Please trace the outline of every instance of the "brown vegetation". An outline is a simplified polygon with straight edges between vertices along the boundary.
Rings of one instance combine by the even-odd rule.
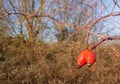
[[[49,44],[42,42],[35,43],[34,46],[27,42],[21,41],[17,38],[13,38],[9,39],[10,38],[2,40],[1,39],[0,43],[2,43],[0,49],[1,49],[0,53],[4,53],[4,56],[5,60],[1,59],[0,64],[0,82],[3,84],[78,84],[87,83],[91,84],[102,83],[106,84],[110,83],[115,84],[120,83],[120,58],[115,57],[115,53],[113,49],[113,48],[117,51],[115,52],[120,52],[120,45],[117,45],[113,44],[105,47],[101,46],[97,49],[95,51],[97,56],[97,60],[95,64],[91,67],[90,68],[86,66],[82,67],[81,69],[77,69],[76,64],[76,58],[80,51],[84,49],[86,47],[81,43],[72,41],[68,42],[61,42],[50,44]]]
[[[120,14],[119,10],[120,8],[118,0],[111,0],[108,2],[104,0],[0,0],[0,84],[116,84],[120,83],[120,44],[116,41],[104,43],[104,41],[109,40],[114,40],[118,39],[120,30],[119,26],[120,26],[119,18]],[[76,59],[79,53],[85,49],[89,49],[88,48],[92,49],[96,54],[97,58],[95,64],[91,67],[85,66],[79,69],[77,68],[76,63]],[[117,38],[112,38],[115,36]],[[102,45],[99,44],[103,43]]]

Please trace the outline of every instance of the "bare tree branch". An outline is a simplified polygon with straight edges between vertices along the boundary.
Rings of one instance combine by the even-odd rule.
[[[107,40],[120,40],[120,37],[107,37],[103,39],[90,48],[92,51],[94,49],[98,46],[103,42]]]
[[[117,2],[118,1],[113,0],[113,1],[117,6],[119,9],[120,7]]]
[[[0,20],[1,19],[10,15],[18,14],[30,17],[47,17],[53,20],[59,24],[63,24],[77,29],[78,31],[83,30],[92,34],[93,35],[97,36],[98,37],[103,37],[95,33],[90,31],[91,30],[88,30],[85,28],[86,26],[82,27],[79,26],[75,24],[70,24],[66,22],[62,22],[56,19],[48,14],[38,14],[40,15],[34,14],[28,14],[23,12],[13,13],[8,12],[8,13],[3,16],[0,16]],[[92,20],[87,26],[90,27],[91,28],[97,23],[101,20],[108,17],[112,16],[116,16],[120,15],[120,11],[119,13],[115,13],[106,15],[96,19],[97,20]]]
[[[111,16],[119,16],[120,14],[120,12],[117,13],[109,14],[96,19],[97,20],[93,20],[93,21],[89,23],[89,27],[91,28],[92,27],[96,24],[103,19],[104,19]]]

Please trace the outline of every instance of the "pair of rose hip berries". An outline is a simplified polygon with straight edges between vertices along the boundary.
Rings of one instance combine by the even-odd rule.
[[[83,51],[78,55],[77,61],[77,65],[78,67],[79,68],[85,65],[86,63],[89,67],[93,65],[96,60],[96,56],[94,52],[91,50],[88,49]]]

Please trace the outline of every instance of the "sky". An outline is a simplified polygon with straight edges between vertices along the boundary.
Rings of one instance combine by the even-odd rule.
[[[117,34],[120,35],[120,16],[115,16],[107,18],[104,24],[105,26],[106,24],[105,30],[111,29],[109,30],[111,30],[109,34],[110,36],[117,35]],[[113,0],[104,0],[105,4],[105,7],[108,9],[104,10],[107,12],[105,13],[111,13],[111,12],[113,9],[114,7],[114,12],[120,12],[120,8],[119,7],[114,5],[115,4],[110,4],[113,3]],[[117,3],[120,4],[120,0],[114,0],[119,2]]]
[[[103,29],[101,33],[102,34],[103,34],[107,31],[111,31],[109,33],[110,36],[120,34],[120,16],[116,16],[114,17],[110,17],[104,20],[104,24],[103,22],[102,27],[100,24],[99,27],[100,25],[102,30]],[[43,32],[43,36],[45,33],[47,36],[46,39],[46,41],[49,41],[47,42],[51,41],[51,40],[56,42],[57,40],[55,39],[54,32],[55,32],[53,22],[54,24],[54,21],[49,19],[50,18],[45,18],[45,21],[43,22],[47,22],[48,26],[52,27],[51,28],[49,32],[49,30],[45,30],[47,31]],[[111,3],[113,3],[112,0],[102,0],[104,3],[103,11],[104,10],[103,16],[109,13],[110,13],[113,8],[114,7],[114,12],[116,12],[120,11],[120,8],[116,7],[118,6],[113,7],[115,6]],[[67,18],[69,18],[69,21],[67,21],[71,23],[75,21],[72,19],[73,16],[78,18],[80,17],[77,17],[77,12],[79,15],[80,10],[79,12],[80,9],[78,8],[77,10],[79,0],[73,0],[76,5],[77,5],[76,8],[76,10],[72,9],[71,11],[70,9],[71,15]],[[47,10],[50,8],[53,10],[57,10],[57,6],[54,5],[56,4],[52,4],[52,6],[50,2],[54,1],[52,0],[46,0],[46,3],[44,9],[45,7],[44,11],[51,14],[51,10]],[[35,6],[36,12],[38,8],[39,8],[40,4],[38,1],[40,0],[35,0]],[[57,13],[56,14],[54,17],[60,21],[64,21],[64,17],[63,19],[61,18],[56,17]],[[11,0],[6,0],[5,3],[6,4],[6,3],[9,4],[7,3]],[[75,5],[71,4],[69,6],[73,7],[74,6],[75,8]],[[118,4],[120,4],[120,0],[116,0],[118,1]],[[17,3],[17,1],[16,0],[12,0],[12,1],[16,1],[16,5]],[[9,5],[5,5],[8,7],[11,9],[9,6]],[[15,23],[15,19],[13,19],[14,21]],[[49,22],[46,21],[50,20],[49,21]],[[72,1],[72,0],[68,0],[71,1]],[[98,10],[99,12],[99,7]],[[18,31],[17,29],[16,31]],[[48,35],[46,34],[50,34]],[[63,9],[64,11],[64,8]],[[72,11],[74,12],[71,12]],[[58,15],[59,17],[59,14]],[[18,25],[19,27],[19,24]]]

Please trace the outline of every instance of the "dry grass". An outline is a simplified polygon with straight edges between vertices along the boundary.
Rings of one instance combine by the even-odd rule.
[[[81,44],[81,42],[72,42],[74,41],[68,42],[60,42],[53,44],[47,44],[43,42],[38,43],[33,45],[34,44],[30,45],[30,43],[22,43],[19,41],[13,41],[13,43],[9,44],[11,43],[4,44],[7,46],[2,46],[1,49],[0,53],[4,52],[5,60],[6,61],[1,60],[0,63],[0,83],[3,84],[116,84],[120,83],[120,58],[116,58],[112,48],[114,47],[118,53],[119,51],[120,53],[120,45],[115,45],[102,47],[102,46],[98,48],[95,50],[97,57],[96,63],[91,67],[90,68],[86,66],[82,67],[81,69],[77,69],[76,66],[76,58],[80,51],[84,49],[85,49],[85,45]],[[7,49],[2,49],[5,48]]]

